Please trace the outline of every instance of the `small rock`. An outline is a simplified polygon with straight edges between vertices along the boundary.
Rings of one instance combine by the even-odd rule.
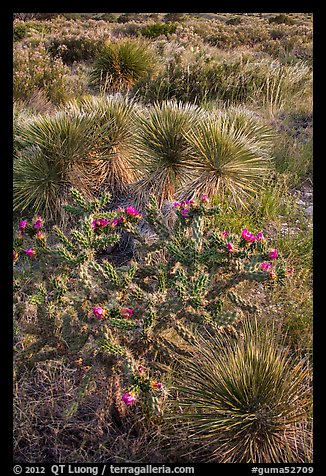
[[[305,213],[308,215],[312,216],[313,214],[313,207],[312,205],[310,206],[305,209]]]
[[[297,202],[298,205],[305,206],[305,202],[303,202],[300,198]]]
[[[304,196],[305,194],[305,197],[309,198],[313,196],[313,193],[311,192],[305,192]]]

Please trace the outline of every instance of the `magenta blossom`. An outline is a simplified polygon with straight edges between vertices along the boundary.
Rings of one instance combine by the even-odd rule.
[[[183,210],[182,208],[181,213],[184,218],[187,218],[188,216],[188,210],[184,209]]]
[[[99,219],[94,219],[91,224],[91,225],[94,229],[97,228],[102,228],[106,226],[109,222],[109,220],[105,218],[101,218]]]
[[[201,200],[203,201],[201,202],[205,202],[208,203],[209,201],[209,199],[207,195],[205,194],[203,195]]]
[[[133,393],[131,392],[126,392],[122,397],[121,401],[122,400],[126,405],[129,405],[133,403],[136,399]]]
[[[28,257],[34,257],[36,255],[36,251],[34,249],[30,248],[29,248],[25,250],[24,251]]]
[[[228,250],[231,254],[234,250],[234,247],[232,243],[230,242],[228,242],[227,245]]]
[[[245,228],[244,230],[243,228],[241,235],[244,240],[248,242],[254,242],[256,239],[255,235],[254,235],[248,231],[249,230]]]
[[[112,228],[115,228],[119,222],[118,218],[116,218],[112,220],[110,224]]]
[[[42,220],[39,214],[37,217],[37,219],[34,225],[33,225],[35,229],[40,229],[42,226]]]
[[[103,318],[105,314],[105,310],[103,308],[99,307],[94,307],[92,310],[94,315],[98,318],[101,319]]]
[[[180,207],[180,203],[178,202],[174,202],[173,205],[173,207],[178,208],[176,207]]]
[[[256,241],[260,241],[264,242],[265,240],[265,238],[262,232],[259,232],[256,236]]]
[[[141,213],[137,211],[137,209],[132,206],[128,206],[125,211],[129,216],[139,219],[143,216],[142,215]]]
[[[222,233],[222,235],[225,239],[228,235],[228,231],[227,233],[226,231]]]
[[[162,388],[162,384],[159,382],[153,382],[152,385],[155,389],[156,388],[161,389]]]
[[[269,254],[269,259],[272,259],[270,260],[278,258],[278,251],[277,249],[273,249]]]
[[[27,225],[27,221],[25,220],[21,220],[19,223],[19,229],[22,233],[23,234]]]
[[[133,312],[133,310],[128,308],[121,308],[120,313],[121,317],[128,318],[132,316]]]
[[[272,267],[271,263],[264,262],[263,261],[260,265],[263,271],[264,269],[264,271],[268,270]]]
[[[143,373],[143,366],[139,365],[138,368],[138,372],[139,374]]]

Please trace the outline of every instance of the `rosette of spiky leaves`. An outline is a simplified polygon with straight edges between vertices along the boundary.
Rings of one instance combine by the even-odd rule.
[[[103,90],[119,91],[128,90],[138,81],[143,78],[151,75],[155,67],[156,61],[154,54],[146,42],[135,39],[125,39],[114,41],[106,42],[94,63],[90,72],[90,80],[91,84]]]
[[[134,187],[135,191],[142,196],[155,195],[161,207],[164,200],[171,200],[177,188],[187,180],[191,167],[189,156],[189,145],[183,135],[194,128],[200,116],[205,113],[197,106],[170,101],[155,104],[143,112],[138,119],[139,130],[136,138],[137,150],[136,164],[142,175],[141,179]]]
[[[183,412],[173,418],[187,420],[193,438],[197,440],[211,452],[210,461],[254,463],[274,463],[300,461],[300,450],[296,444],[296,425],[306,419],[305,407],[307,403],[307,370],[298,362],[292,359],[289,349],[279,346],[272,329],[260,328],[257,324],[246,321],[243,328],[243,337],[234,338],[228,335],[209,335],[205,337],[198,337],[192,356],[182,360],[182,382],[178,387],[178,397],[177,406],[183,408]]]
[[[44,115],[28,122],[25,128],[19,132],[25,146],[20,151],[19,157],[14,161],[13,176],[14,210],[21,212],[42,213],[47,219],[60,219],[63,215],[62,205],[68,195],[68,190],[74,181],[77,164],[84,160],[94,144],[94,122],[91,117],[79,115],[68,115],[62,110],[53,115]],[[83,182],[79,179],[78,188],[83,189]]]
[[[108,189],[112,193],[121,193],[125,191],[128,184],[134,182],[137,176],[137,171],[132,165],[132,160],[134,152],[135,118],[135,103],[131,100],[125,97],[89,96],[75,99],[66,104],[64,109],[76,115],[80,114],[92,117],[97,135],[97,139],[93,147],[88,156],[88,160],[82,164],[84,178],[94,192],[101,193],[104,189]]]
[[[188,182],[179,189],[178,193],[179,197],[198,197],[206,193],[211,198],[217,195],[229,194],[235,203],[244,205],[248,195],[255,193],[262,184],[267,175],[270,168],[270,160],[266,148],[266,135],[263,130],[261,140],[259,135],[253,136],[245,122],[240,120],[236,117],[229,119],[226,113],[220,117],[211,115],[202,119],[197,127],[190,130],[184,135],[191,149],[190,155],[192,167]]]

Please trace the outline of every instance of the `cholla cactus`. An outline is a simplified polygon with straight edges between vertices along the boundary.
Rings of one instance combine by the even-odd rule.
[[[128,405],[137,400],[139,393],[147,394],[151,408],[158,408],[158,393],[150,378],[135,370],[140,360],[151,359],[153,353],[169,360],[171,353],[187,354],[187,348],[193,340],[193,332],[203,327],[216,331],[222,326],[231,327],[241,316],[241,312],[255,314],[258,310],[249,302],[243,300],[237,293],[236,286],[243,281],[261,281],[269,285],[284,284],[286,276],[286,266],[276,249],[271,249],[261,233],[254,235],[244,228],[240,235],[211,230],[207,233],[210,218],[220,213],[218,207],[210,207],[206,195],[198,202],[187,200],[174,203],[176,220],[172,230],[165,224],[155,197],[150,198],[145,217],[158,238],[152,243],[147,243],[137,227],[143,216],[134,207],[120,208],[110,212],[103,210],[110,197],[106,196],[94,201],[88,201],[75,190],[71,193],[75,204],[65,208],[79,217],[79,224],[68,235],[56,226],[53,230],[60,244],[49,247],[43,243],[44,259],[55,259],[57,266],[54,275],[47,277],[45,286],[31,296],[30,302],[37,306],[39,323],[39,343],[30,349],[36,361],[46,345],[54,351],[71,359],[82,359],[90,365],[104,367],[110,372],[115,371],[129,382],[123,401]],[[103,253],[119,241],[121,230],[126,230],[138,244],[139,259],[123,266],[118,266],[103,258]],[[42,220],[38,216],[32,228],[22,219],[14,253],[14,262],[18,261],[24,247],[23,242],[27,234],[36,239]],[[174,341],[166,337],[165,329],[173,329],[180,338]],[[37,256],[25,249],[26,259],[35,260]],[[161,262],[154,264],[158,256],[162,256]]]

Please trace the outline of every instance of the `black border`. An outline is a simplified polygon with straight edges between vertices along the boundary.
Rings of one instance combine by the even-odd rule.
[[[321,41],[325,20],[317,2],[273,2],[269,5],[265,5],[260,2],[235,2],[222,4],[210,2],[183,6],[174,2],[165,1],[160,4],[143,1],[134,4],[122,2],[109,5],[102,5],[98,2],[90,4],[94,13],[107,8],[111,13],[115,10],[130,12],[183,12],[211,11],[216,8],[220,13],[251,12],[312,12],[314,21],[314,184],[314,359],[314,474],[320,474],[322,456],[323,452],[321,410],[323,405],[321,372],[323,355],[320,351],[323,337],[322,324],[324,317],[321,311],[321,301],[323,294],[323,277],[321,269],[321,258],[325,253],[321,245],[321,235],[318,228],[323,211],[322,183],[324,178],[322,166],[324,151],[321,147],[319,131],[321,122],[321,93],[324,76],[319,71],[323,65],[323,53]],[[1,177],[3,184],[0,189],[4,195],[1,201],[2,207],[1,248],[0,252],[1,264],[1,318],[5,320],[2,324],[0,335],[0,350],[3,354],[1,361],[1,408],[2,412],[1,425],[4,436],[1,448],[1,468],[5,468],[3,474],[12,474],[13,459],[12,402],[12,369],[12,344],[13,340],[12,321],[12,228],[11,224],[12,210],[12,62],[12,15],[18,12],[74,11],[86,10],[80,2],[56,2],[51,5],[47,2],[39,5],[35,2],[15,2],[6,9],[0,6],[0,33],[3,37],[1,43],[1,71],[0,78],[3,83],[1,88],[2,98],[1,104],[2,128],[1,154],[2,162]],[[196,464],[195,475],[198,471],[217,470],[222,476],[233,471],[237,474],[251,474],[250,468],[256,465],[224,464]],[[266,465],[258,466],[275,467],[284,467],[285,465]]]

